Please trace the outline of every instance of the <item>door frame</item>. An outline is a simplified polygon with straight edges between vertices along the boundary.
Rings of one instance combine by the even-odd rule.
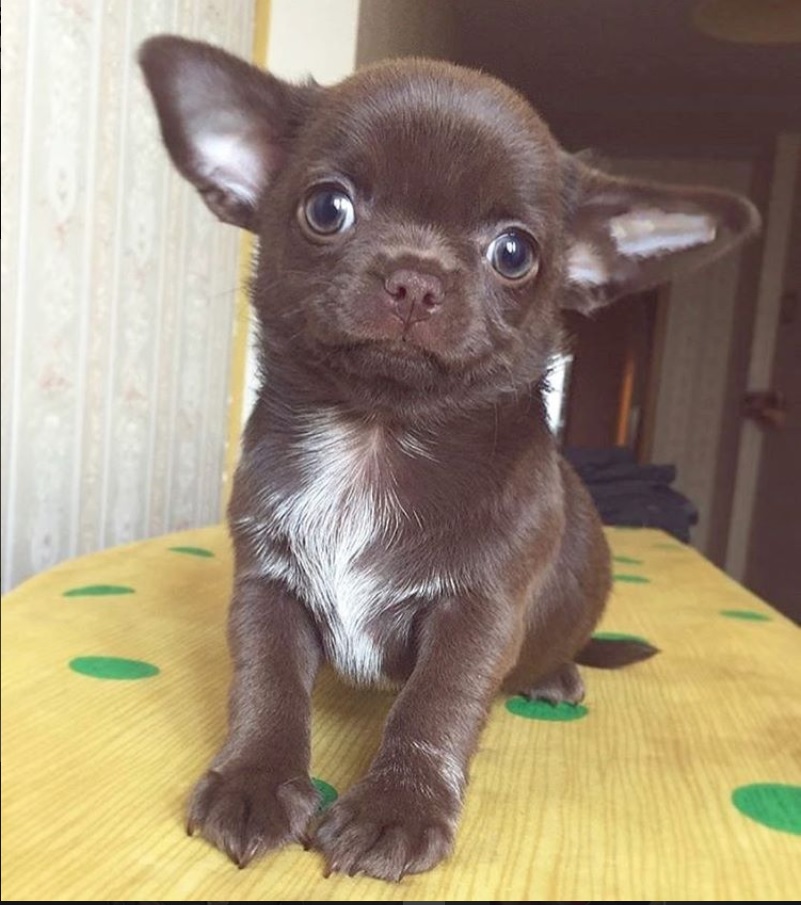
[[[772,377],[777,330],[779,324],[780,304],[790,238],[790,228],[794,204],[799,194],[798,175],[801,158],[801,133],[787,132],[778,135],[775,147],[772,182],[763,231],[764,239],[746,390],[768,389]],[[725,563],[725,571],[739,582],[744,580],[748,560],[752,523],[762,455],[763,431],[754,422],[744,419],[741,427]]]

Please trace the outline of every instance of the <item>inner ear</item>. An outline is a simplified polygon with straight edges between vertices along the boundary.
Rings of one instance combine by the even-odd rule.
[[[711,214],[670,212],[656,208],[635,208],[609,219],[609,231],[618,253],[628,258],[652,257],[711,243],[716,239],[717,225]]]
[[[736,194],[709,188],[663,185],[611,177],[572,159],[572,175],[566,263],[566,288],[561,306],[588,312],[623,295],[640,291],[668,281],[677,275],[703,265],[731,249],[759,229],[759,214],[748,200]]]
[[[204,43],[167,35],[150,39],[140,48],[139,61],[158,113],[163,140],[176,167],[196,187],[208,205],[221,220],[256,231],[259,202],[277,171],[283,166],[295,136],[306,117],[318,87],[313,85],[291,85],[227,53]]]
[[[217,124],[207,121],[201,123],[195,137],[193,166],[199,178],[204,178],[241,197],[243,201],[254,203],[267,184],[269,172],[276,168],[267,149],[261,147],[260,135],[242,120],[223,124]]]
[[[193,173],[192,180],[209,208],[223,221],[256,231],[256,214],[259,202],[271,179],[283,163],[283,155],[261,136],[245,124],[228,124],[223,128],[215,128],[206,122],[196,135],[192,153],[191,168]]]

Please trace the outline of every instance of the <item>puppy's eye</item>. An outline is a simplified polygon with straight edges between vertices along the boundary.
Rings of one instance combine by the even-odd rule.
[[[325,186],[314,189],[307,197],[302,207],[302,223],[312,232],[320,236],[331,236],[344,232],[352,227],[355,221],[355,214],[353,202],[349,196],[343,189],[333,186]]]
[[[516,282],[536,273],[539,268],[539,258],[537,246],[534,240],[521,231],[517,230],[508,230],[494,239],[487,248],[487,258],[491,265],[498,274],[506,280]]]

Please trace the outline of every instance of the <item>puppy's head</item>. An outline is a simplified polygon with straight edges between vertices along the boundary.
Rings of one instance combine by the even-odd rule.
[[[158,111],[163,138],[174,163],[220,219],[251,230],[261,238],[253,296],[265,344],[279,357],[322,373],[355,403],[403,406],[487,399],[541,376],[560,338],[560,307],[590,311],[623,295],[670,279],[673,274],[719,255],[757,227],[758,217],[751,203],[725,192],[637,183],[604,175],[563,152],[526,100],[493,78],[452,65],[419,60],[395,61],[366,69],[336,86],[290,85],[208,45],[165,35],[146,42],[139,57]]]

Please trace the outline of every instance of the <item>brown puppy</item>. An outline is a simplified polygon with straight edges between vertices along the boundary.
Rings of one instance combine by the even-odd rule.
[[[556,450],[544,417],[542,388],[551,355],[560,347],[560,308],[592,309],[712,258],[755,230],[758,217],[749,202],[727,193],[634,183],[594,171],[563,151],[522,96],[490,77],[443,63],[406,59],[364,69],[337,86],[291,85],[207,45],[166,36],[147,41],[139,56],[172,160],[221,219],[256,232],[261,243],[251,296],[259,327],[262,389],[245,433],[229,514],[237,561],[229,634],[234,667],[228,738],[190,799],[188,824],[242,866],[256,855],[303,836],[319,802],[309,778],[311,690],[324,659],[352,681],[401,686],[368,774],[325,813],[312,839],[331,869],[392,879],[434,867],[451,849],[473,752],[491,700],[501,688],[553,701],[579,701],[584,693],[576,659],[599,661],[598,651],[584,648],[604,606],[610,584],[609,552],[591,500]],[[651,654],[640,648],[615,657],[619,661]]]

